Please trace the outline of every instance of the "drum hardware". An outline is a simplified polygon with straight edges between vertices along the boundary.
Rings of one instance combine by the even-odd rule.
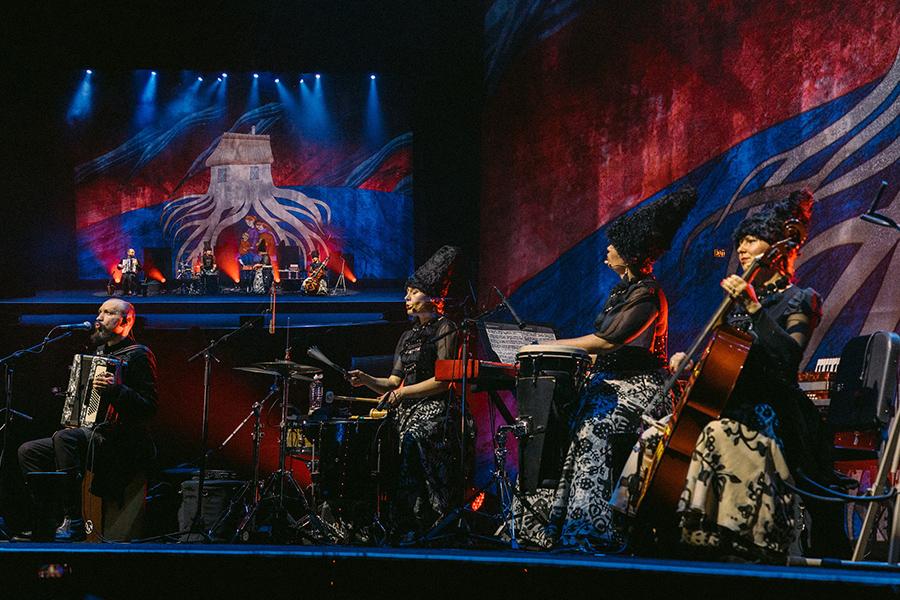
[[[310,380],[304,374],[322,373],[320,369],[296,363],[290,360],[289,336],[283,360],[255,363],[252,368],[243,367],[238,370],[275,376],[277,385],[281,390],[281,416],[279,426],[279,468],[269,476],[260,493],[258,482],[258,466],[255,464],[253,495],[254,501],[235,531],[234,540],[246,541],[258,530],[256,520],[264,503],[274,504],[271,514],[271,538],[275,541],[292,541],[290,536],[297,534],[317,542],[334,542],[341,536],[334,528],[323,522],[311,509],[304,493],[286,467],[288,447],[289,420],[288,416],[290,385],[292,379]],[[291,514],[286,502],[286,497],[291,490],[299,505],[301,514],[296,518]],[[258,464],[260,438],[256,437],[254,449],[255,459]]]
[[[450,513],[435,527],[423,537],[421,541],[428,542],[436,541],[438,533],[447,525],[457,520],[464,512],[471,513],[475,512],[474,503],[487,492],[492,489],[496,489],[496,496],[500,499],[501,507],[500,513],[494,518],[501,523],[492,537],[470,535],[481,540],[506,545],[499,537],[504,530],[508,530],[510,549],[520,548],[516,533],[516,513],[514,500],[518,499],[524,510],[530,513],[544,526],[548,525],[546,518],[534,509],[529,500],[519,490],[510,478],[506,466],[509,451],[507,446],[508,434],[512,434],[520,442],[530,437],[541,435],[544,428],[535,428],[531,417],[526,415],[516,418],[512,424],[499,426],[494,436],[494,468],[489,482],[471,495],[469,500],[461,507]]]

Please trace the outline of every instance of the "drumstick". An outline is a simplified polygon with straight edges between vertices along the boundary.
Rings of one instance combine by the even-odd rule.
[[[346,370],[329,359],[315,346],[311,346],[306,352],[309,357],[319,361],[339,372],[345,379],[349,380],[350,376]]]
[[[349,396],[345,396],[333,395],[333,401],[354,402],[376,404],[379,402],[378,398],[357,397]]]

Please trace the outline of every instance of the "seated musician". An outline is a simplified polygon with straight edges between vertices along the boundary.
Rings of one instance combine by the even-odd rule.
[[[213,250],[209,241],[204,242],[204,249],[201,256],[200,265],[200,275],[204,294],[215,294],[219,292],[218,277],[218,270]]]
[[[321,260],[319,250],[313,250],[310,254],[310,260],[307,270],[307,278],[304,282],[304,292],[308,294],[326,294],[329,285],[328,276],[328,270],[322,269],[320,273],[319,271],[325,263]]]
[[[461,472],[459,465],[459,407],[450,401],[449,383],[436,381],[434,377],[436,359],[457,359],[456,325],[441,314],[440,304],[448,289],[451,266],[458,252],[457,248],[444,246],[407,281],[405,304],[407,313],[413,320],[412,328],[403,333],[396,347],[393,369],[389,377],[374,377],[360,370],[349,371],[350,381],[355,386],[365,386],[381,395],[382,403],[388,406],[400,439],[400,469],[391,511],[391,536],[394,541],[411,541],[427,531],[447,510],[455,494],[460,494]]]
[[[657,419],[672,411],[672,401],[657,395],[665,381],[667,330],[667,301],[652,272],[653,262],[668,248],[680,225],[696,202],[696,192],[690,188],[685,188],[615,220],[607,230],[609,242],[606,264],[622,278],[613,288],[594,324],[595,332],[577,338],[559,340],[553,344],[578,347],[597,355],[590,382],[583,392],[571,420],[572,439],[555,492],[539,490],[531,502],[544,513],[549,502],[549,525],[544,532],[537,520],[526,517],[524,534],[540,544],[574,548],[617,547],[621,545],[621,537],[608,504],[613,486],[633,444],[642,429],[642,413]]]
[[[51,437],[27,442],[18,447],[18,458],[23,473],[38,471],[61,471],[67,473],[63,501],[65,519],[56,534],[59,541],[77,541],[86,539],[81,509],[81,479],[86,469],[93,470],[94,477],[91,491],[97,496],[120,500],[127,483],[154,457],[155,449],[147,428],[148,421],[157,411],[156,361],[153,353],[145,346],[136,343],[131,333],[135,318],[134,306],[120,299],[109,299],[100,306],[91,338],[95,354],[109,355],[127,361],[121,383],[116,384],[112,374],[99,374],[92,384],[111,405],[117,415],[117,421],[97,422],[93,427],[67,428],[56,432]]]
[[[804,488],[803,475],[825,484],[835,483],[831,445],[815,406],[799,388],[797,378],[801,359],[821,316],[821,297],[812,289],[793,286],[795,251],[782,259],[781,270],[762,268],[751,286],[738,275],[728,275],[720,286],[737,301],[727,323],[751,334],[755,340],[721,419],[708,423],[695,446],[679,508],[682,541],[702,556],[736,556],[743,560],[782,562],[804,526],[799,498],[783,484],[797,474],[797,484]],[[813,202],[812,194],[805,190],[792,193],[789,198],[744,219],[733,233],[739,261],[744,269],[775,242],[785,238],[784,222],[793,217],[808,225]],[[811,501],[805,507],[812,518],[812,554],[838,556],[848,553],[849,543],[841,530],[839,505]],[[676,352],[671,361],[675,368],[686,356]]]
[[[274,272],[270,257],[267,251],[267,246],[265,241],[260,241],[258,249],[257,262],[253,265],[254,275],[251,291],[258,294],[265,294],[270,292],[272,284],[274,280]]]

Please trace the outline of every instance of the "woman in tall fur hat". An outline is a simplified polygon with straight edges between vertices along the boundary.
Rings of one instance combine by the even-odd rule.
[[[350,381],[355,386],[365,386],[381,395],[382,404],[389,408],[400,437],[400,464],[398,480],[392,503],[392,536],[395,541],[411,541],[427,531],[447,510],[455,491],[460,490],[461,476],[458,451],[460,440],[458,407],[450,402],[449,383],[435,381],[435,360],[457,358],[457,326],[442,314],[442,306],[450,285],[454,263],[459,251],[457,247],[444,246],[413,274],[406,282],[405,309],[413,323],[411,328],[402,334],[395,349],[393,369],[388,377],[375,377],[359,370],[350,371]]]
[[[720,283],[723,290],[737,301],[726,322],[752,335],[754,342],[722,418],[710,423],[703,431],[694,451],[678,510],[682,541],[702,556],[737,556],[744,560],[783,562],[788,552],[797,552],[796,543],[803,524],[799,498],[783,483],[808,477],[827,484],[834,482],[831,446],[815,407],[798,386],[797,379],[801,359],[821,316],[821,298],[813,289],[794,286],[794,264],[799,247],[777,261],[776,268],[761,268],[752,285],[737,275],[729,275]],[[790,218],[808,226],[814,198],[809,191],[802,190],[742,220],[733,235],[741,268],[746,269],[755,257],[765,253],[772,244],[787,237],[783,227]],[[839,517],[831,505],[812,502],[806,506],[812,516],[812,537],[813,553],[823,551],[834,557],[847,551],[850,545],[840,529]],[[676,368],[685,357],[682,352],[672,356],[672,366]]]
[[[667,354],[667,303],[665,295],[652,272],[653,263],[667,250],[680,226],[697,201],[694,188],[686,187],[615,219],[606,231],[609,243],[605,263],[622,278],[612,289],[600,313],[594,320],[594,332],[577,338],[559,340],[553,344],[578,347],[596,356],[590,381],[582,393],[571,423],[573,438],[563,464],[562,476],[554,493],[535,496],[536,505],[550,504],[538,510],[549,514],[549,526],[542,531],[534,519],[527,516],[523,520],[526,534],[544,545],[585,548],[619,546],[622,540],[608,503],[619,472],[642,428],[642,413],[658,418],[672,412],[672,403],[656,396],[664,383]]]

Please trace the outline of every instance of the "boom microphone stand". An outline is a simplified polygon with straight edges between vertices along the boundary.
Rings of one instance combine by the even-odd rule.
[[[56,328],[54,327],[41,342],[28,348],[18,350],[7,356],[0,359],[0,364],[4,368],[5,398],[3,413],[3,424],[0,428],[4,432],[0,448],[0,472],[2,472],[7,448],[11,418],[15,415],[28,420],[33,420],[30,416],[12,409],[12,396],[14,369],[11,365],[14,361],[30,353],[37,354],[43,351],[44,347],[70,336],[74,333],[75,329],[70,329],[52,338],[50,336]]]
[[[197,494],[197,505],[190,529],[186,539],[191,539],[189,534],[196,533],[202,534],[207,541],[209,537],[206,532],[201,531],[203,495],[207,468],[207,452],[209,428],[209,411],[210,401],[212,360],[220,361],[213,353],[214,349],[234,335],[251,327],[258,322],[258,318],[246,322],[238,328],[212,341],[204,348],[191,357],[186,361],[189,363],[202,356],[204,360],[204,381],[201,450]]]

